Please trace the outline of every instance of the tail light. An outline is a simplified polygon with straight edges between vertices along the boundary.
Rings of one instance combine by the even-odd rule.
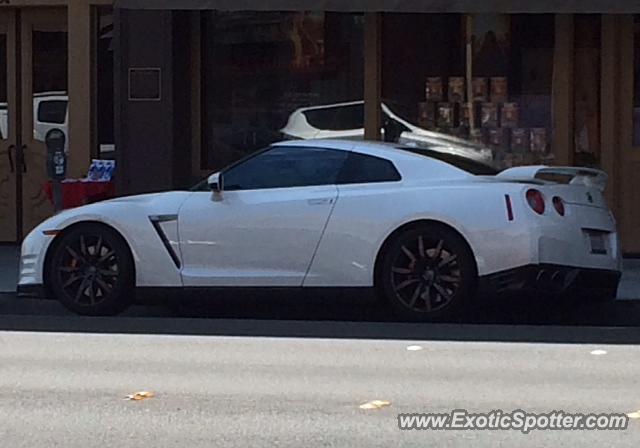
[[[560,197],[556,196],[551,200],[556,211],[560,216],[564,216],[565,214],[565,209],[564,202]]]
[[[526,198],[529,205],[536,213],[541,215],[544,214],[545,208],[544,198],[541,192],[535,189],[529,189],[526,193]]]

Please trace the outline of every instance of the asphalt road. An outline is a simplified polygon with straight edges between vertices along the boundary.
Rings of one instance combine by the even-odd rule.
[[[626,431],[535,431],[526,435],[516,431],[399,431],[397,413],[447,412],[461,408],[476,412],[524,410],[539,413],[554,411],[629,413],[640,409],[637,369],[640,363],[640,310],[636,302],[616,302],[606,305],[563,305],[538,302],[527,297],[488,302],[445,324],[417,324],[398,322],[384,308],[368,297],[331,295],[300,297],[272,295],[220,297],[180,308],[135,306],[119,317],[92,318],[73,316],[55,302],[19,299],[10,295],[0,296],[0,447],[139,447],[356,446],[636,446],[640,439],[640,420],[632,420]],[[139,402],[123,400],[126,395],[145,390],[155,392],[155,397]],[[376,410],[362,410],[358,406],[371,400],[389,400],[390,406]],[[603,356],[590,353],[596,349],[607,352]],[[420,350],[406,350],[415,344]]]
[[[637,371],[640,358],[640,347],[625,345],[591,345],[363,340],[320,338],[293,338],[0,332],[0,444],[4,447],[120,447],[232,447],[263,446],[298,447],[483,446],[635,446],[640,439],[640,420],[632,420],[626,431],[535,431],[525,436],[517,431],[399,431],[397,413],[442,412],[463,408],[476,413],[496,409],[544,412],[559,410],[570,412],[631,412],[640,408]],[[373,399],[388,400],[392,405],[378,410],[361,410],[358,406]],[[155,392],[155,397],[139,402],[123,400],[126,395],[145,390]],[[593,349],[606,350],[606,355],[591,355]],[[419,345],[423,350],[407,351],[408,345]]]
[[[184,317],[238,319],[333,321],[388,322],[399,321],[390,312],[388,307],[376,301],[375,297],[362,292],[336,291],[299,294],[268,291],[261,294],[253,292],[234,292],[213,297],[187,298],[174,297],[166,306],[133,306],[122,315],[130,317]],[[527,296],[508,297],[484,299],[478,303],[470,305],[465,313],[447,322],[451,323],[476,324],[584,325],[609,326],[640,326],[640,300],[617,300],[607,304],[587,303],[578,301],[571,303],[560,303]],[[16,298],[15,294],[0,294],[0,317],[9,315],[32,316],[72,316],[58,302],[52,301]]]

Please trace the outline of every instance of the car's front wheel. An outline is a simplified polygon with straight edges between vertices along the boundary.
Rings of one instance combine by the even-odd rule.
[[[123,311],[131,304],[134,280],[133,261],[128,246],[120,235],[108,227],[96,224],[87,224],[78,226],[60,236],[53,249],[48,268],[48,284],[55,297],[68,309],[82,315],[113,315]]]
[[[471,252],[462,238],[452,230],[440,225],[426,225],[404,231],[391,240],[385,249],[378,279],[379,290],[399,316],[408,320],[423,321],[441,320],[456,315],[473,294],[477,275]]]

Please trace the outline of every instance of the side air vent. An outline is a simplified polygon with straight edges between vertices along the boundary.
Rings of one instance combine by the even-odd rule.
[[[149,217],[151,223],[161,240],[164,246],[175,265],[179,270],[181,267],[181,263],[180,259],[171,245],[167,236],[160,225],[165,222],[177,221],[178,217],[177,215],[155,215]]]

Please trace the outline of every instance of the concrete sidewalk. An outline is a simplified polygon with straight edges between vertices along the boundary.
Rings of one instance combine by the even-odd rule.
[[[6,293],[15,292],[18,274],[19,254],[19,246],[5,245],[0,247],[0,293]],[[636,299],[640,299],[640,259],[625,259],[623,277],[618,292],[618,299],[629,300]]]

